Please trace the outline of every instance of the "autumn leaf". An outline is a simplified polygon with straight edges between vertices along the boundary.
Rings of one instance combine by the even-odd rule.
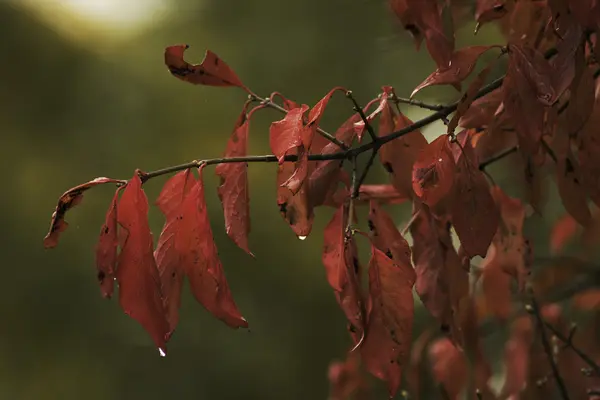
[[[508,11],[506,4],[506,0],[477,0],[476,5],[475,18],[478,24],[476,31],[478,30],[480,26],[487,22],[490,22],[496,19],[502,18]]]
[[[408,358],[412,336],[412,328],[414,312],[412,291],[415,281],[415,273],[410,263],[409,255],[405,253],[402,259],[391,259],[373,244],[371,248],[371,259],[369,265],[369,302],[371,306],[367,318],[368,322],[364,341],[360,348],[362,357],[369,372],[380,379],[387,381],[389,394],[392,398],[396,394],[401,382],[401,375]]]
[[[427,141],[419,129],[400,137],[383,145],[378,153],[382,164],[387,171],[391,176],[392,183],[398,192],[404,197],[409,198],[413,198],[412,175],[413,165],[420,152],[428,146]],[[393,132],[404,128],[414,123],[402,113],[396,113],[387,101],[385,106],[382,110],[380,119],[378,137],[383,137]]]
[[[370,229],[372,242],[377,248],[393,260],[398,264],[406,264],[410,265],[411,252],[408,244],[396,227],[391,217],[379,205],[377,201],[371,200],[369,204],[370,208],[368,223]]]
[[[110,183],[115,184],[123,184],[123,181],[104,177],[99,177],[91,181],[74,187],[68,190],[59,198],[58,203],[52,217],[49,231],[44,239],[44,248],[52,248],[57,245],[60,234],[68,227],[68,223],[64,220],[66,212],[81,202],[83,198],[83,193],[94,186]]]
[[[163,306],[160,277],[153,253],[153,239],[147,219],[148,211],[148,202],[142,187],[142,183],[137,170],[128,183],[117,206],[118,211],[117,216],[118,223],[127,233],[126,238],[118,258],[118,267],[116,273],[117,281],[119,285],[119,300],[121,307],[125,313],[139,322],[150,335],[161,352],[166,353],[166,344],[170,331]]]
[[[479,163],[470,142],[467,134],[458,135],[458,143],[454,144],[456,165],[456,172],[454,180],[454,197],[451,207],[452,222],[464,250],[471,258],[477,255],[484,257],[493,238],[498,228],[500,215],[496,204],[490,193],[488,182],[478,167]]]
[[[364,202],[374,200],[376,200],[381,203],[394,204],[400,204],[405,202],[409,199],[398,192],[393,185],[387,184],[366,184],[360,186],[359,192],[358,201]]]
[[[552,253],[556,254],[560,253],[568,241],[570,241],[577,232],[578,230],[578,224],[571,214],[566,214],[554,223],[550,236],[550,248]]]
[[[501,261],[501,257],[497,255],[497,251],[502,251],[497,245],[492,244],[489,249],[485,261],[480,265],[481,271],[481,284],[484,300],[488,309],[494,316],[502,321],[507,321],[511,314],[512,310],[512,295],[511,286],[513,278],[504,270]]]
[[[361,364],[360,357],[358,352],[349,352],[345,361],[334,361],[329,366],[328,373],[328,377],[330,384],[330,389],[329,400],[346,400],[350,398],[359,400],[366,398],[368,386],[368,383],[361,369]]]
[[[499,46],[473,46],[461,49],[453,53],[451,60],[448,66],[443,68],[439,68],[430,75],[420,84],[415,88],[411,94],[411,98],[415,96],[418,92],[424,88],[435,85],[440,85],[449,84],[457,86],[469,76],[473,70],[480,56],[488,50]]]
[[[442,398],[457,399],[462,391],[467,382],[467,374],[468,374],[466,361],[459,349],[447,338],[440,338],[433,342],[429,349],[429,358],[432,368],[433,379],[440,385],[440,390],[443,390]]]
[[[356,245],[352,237],[346,238],[345,231],[348,214],[347,205],[342,205],[338,209],[326,227],[324,233],[324,244],[322,256],[322,261],[325,268],[328,281],[335,293],[337,300],[349,323],[348,329],[355,344],[360,343],[364,336],[364,321],[365,315],[358,282],[359,276],[359,268]]]
[[[212,51],[207,50],[204,58],[201,64],[190,64],[184,60],[184,53],[189,47],[189,45],[176,45],[166,47],[164,57],[165,63],[172,75],[188,83],[205,85],[210,86],[222,86],[220,87],[235,86],[241,88],[250,94],[251,92],[241,81],[230,67]]]
[[[97,276],[103,297],[107,298],[111,298],[113,293],[116,267],[117,267],[117,249],[119,244],[117,220],[117,206],[119,193],[123,188],[121,185],[116,191],[106,215],[105,222],[102,226],[98,243],[96,247],[96,258]]]
[[[205,164],[198,169],[200,177],[190,189],[189,193],[184,199],[181,205],[181,222],[178,229],[182,240],[175,243],[175,250],[184,257],[182,262],[194,296],[209,312],[232,328],[247,328],[248,324],[239,311],[233,298],[223,270],[216,245],[214,241],[206,204],[202,174]]]
[[[236,245],[253,257],[248,245],[248,237],[251,225],[250,223],[248,175],[248,163],[239,162],[237,163],[223,163],[216,166],[215,172],[221,181],[218,192],[224,213],[226,232]],[[247,108],[250,102],[246,102],[235,124],[233,132],[228,142],[224,158],[247,156],[247,146],[250,118],[252,114],[247,115]],[[257,109],[250,111],[253,113]]]
[[[414,163],[412,171],[412,185],[414,192],[418,198],[430,207],[434,206],[450,193],[453,187],[455,171],[456,166],[451,151],[447,135],[442,135],[422,149]]]
[[[414,221],[410,226],[410,230],[413,241],[413,262],[416,273],[416,291],[424,305],[439,322],[443,330],[450,333],[455,342],[460,343],[461,339],[460,324],[463,300],[468,298],[469,291],[468,274],[463,268],[459,258],[453,246],[449,230],[446,223],[435,218],[425,204],[414,203],[413,215]]]
[[[183,217],[182,208],[183,201],[196,181],[191,170],[187,169],[176,174],[166,182],[156,202],[166,219],[164,226],[159,237],[157,246],[154,254],[161,281],[163,303],[171,334],[175,330],[179,319],[179,311],[181,300],[181,293],[185,272],[184,263],[184,255],[177,251],[176,242],[183,240],[181,226]]]
[[[533,330],[530,318],[526,316],[519,318],[513,322],[511,336],[505,345],[504,352],[504,360],[507,372],[503,386],[500,393],[501,398],[508,398],[511,396],[518,396],[526,384],[530,362],[530,348],[533,341]]]

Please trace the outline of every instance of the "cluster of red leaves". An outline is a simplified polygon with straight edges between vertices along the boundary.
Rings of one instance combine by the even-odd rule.
[[[337,210],[325,229],[322,259],[329,283],[346,318],[353,344],[346,361],[331,366],[332,399],[359,398],[366,387],[360,366],[387,383],[390,396],[397,394],[407,365],[406,382],[418,397],[424,360],[428,360],[432,374],[444,396],[455,400],[463,393],[473,396],[476,389],[486,398],[497,398],[489,383],[491,373],[478,332],[481,321],[490,316],[513,327],[506,345],[506,363],[509,369],[500,398],[539,398],[557,383],[539,384],[549,376],[545,350],[528,317],[512,320],[515,300],[531,282],[532,246],[523,233],[527,203],[540,212],[540,180],[553,159],[557,190],[568,215],[556,224],[550,243],[556,253],[583,227],[590,245],[598,235],[599,220],[590,210],[590,201],[600,207],[600,140],[596,121],[600,116],[594,83],[600,28],[600,7],[595,0],[554,0],[540,1],[478,0],[475,15],[478,25],[496,20],[507,38],[507,46],[473,46],[455,50],[454,35],[445,20],[459,14],[462,1],[414,0],[390,0],[393,10],[419,46],[423,39],[438,68],[413,90],[412,96],[432,85],[452,85],[459,91],[485,53],[495,49],[508,58],[503,83],[482,92],[496,59],[476,74],[457,103],[438,119],[446,120],[447,130],[430,142],[401,110],[392,86],[383,86],[381,95],[356,112],[329,137],[318,127],[328,104],[335,92],[349,93],[345,88],[335,87],[312,107],[297,103],[276,92],[268,99],[257,97],[217,55],[208,50],[202,64],[194,65],[183,60],[187,45],[170,46],[165,50],[165,62],[172,75],[191,84],[240,88],[250,95],[236,122],[222,159],[183,165],[165,185],[156,203],[166,219],[155,250],[147,220],[148,202],[141,185],[153,175],[139,171],[127,182],[102,177],[71,189],[60,198],[44,245],[52,248],[66,227],[65,212],[80,202],[83,191],[100,184],[111,183],[119,185],[107,213],[96,251],[98,278],[103,296],[110,297],[117,281],[121,308],[147,330],[162,352],[177,325],[183,277],[188,277],[194,297],[211,313],[233,328],[248,327],[232,298],[215,245],[206,206],[202,174],[207,164],[216,164],[227,235],[252,257],[248,239],[250,231],[247,153],[250,118],[256,110],[281,102],[285,117],[271,124],[268,141],[277,164],[277,205],[284,220],[301,240],[311,233],[315,207],[328,206]],[[523,177],[530,191],[524,201],[510,196],[483,173],[490,157],[514,148],[523,162]],[[371,134],[372,150],[389,174],[391,184],[364,185],[342,168],[345,160],[357,157],[353,143],[362,141],[366,130]],[[435,340],[430,333],[416,340],[411,352],[414,309],[413,289],[446,336]],[[368,285],[362,285],[362,270],[355,239],[358,229],[355,206],[368,203],[369,246]],[[407,228],[413,241],[411,247],[383,206],[411,202],[414,210]],[[587,387],[572,371],[582,360],[561,351],[557,363],[576,390]],[[541,316],[564,331],[564,315],[557,305],[545,307]],[[578,299],[582,310],[598,307],[597,292]],[[541,283],[532,282],[535,292],[549,289]],[[477,269],[471,267],[473,257],[484,258]],[[461,246],[454,246],[453,230]],[[595,325],[587,337],[598,333]]]

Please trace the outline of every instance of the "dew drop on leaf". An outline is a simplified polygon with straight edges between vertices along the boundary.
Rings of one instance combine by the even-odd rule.
[[[159,350],[159,353],[161,357],[166,357],[166,354],[162,348],[157,349]]]
[[[306,236],[298,236],[298,239],[302,241],[306,239],[308,237]]]

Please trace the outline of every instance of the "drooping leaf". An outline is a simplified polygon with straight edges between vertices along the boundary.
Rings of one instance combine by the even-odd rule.
[[[369,296],[370,310],[367,318],[368,322],[364,341],[361,346],[361,354],[367,368],[372,374],[380,379],[387,381],[389,394],[392,398],[396,394],[401,382],[401,375],[408,358],[412,336],[412,328],[414,312],[412,289],[415,282],[415,273],[410,263],[409,255],[405,253],[402,259],[391,259],[373,244],[370,249],[372,253],[369,265]]]
[[[404,264],[411,265],[410,259],[411,255],[410,247],[396,227],[391,217],[379,205],[377,201],[370,200],[370,209],[368,221],[371,239],[374,245],[381,251],[393,260],[397,265]]]
[[[507,321],[511,314],[512,310],[512,298],[511,285],[513,278],[503,268],[501,261],[501,257],[496,254],[501,251],[496,244],[492,244],[489,248],[488,252],[484,261],[481,265],[481,283],[484,300],[488,309],[494,316],[502,321]]]
[[[166,343],[170,331],[162,301],[160,277],[153,253],[153,239],[147,219],[148,209],[148,202],[142,187],[142,183],[137,170],[133,177],[129,180],[118,204],[117,220],[119,224],[127,233],[126,238],[118,258],[118,267],[116,273],[117,280],[119,287],[119,301],[122,308],[125,313],[139,322],[150,335],[154,341],[155,345],[164,353],[166,353]]]
[[[410,226],[410,230],[413,241],[413,262],[416,273],[416,291],[424,305],[439,322],[443,330],[450,333],[454,341],[458,343],[462,342],[460,323],[464,301],[469,296],[468,275],[462,266],[459,258],[453,246],[448,224],[435,218],[426,205],[415,202],[413,211],[414,221]]]
[[[175,243],[176,251],[183,256],[183,263],[194,297],[211,313],[232,328],[248,328],[248,323],[240,313],[233,298],[223,270],[216,245],[214,241],[206,204],[202,175],[205,164],[198,169],[200,178],[190,190],[189,194],[185,197],[181,206],[182,214],[180,229],[182,240]]]
[[[324,233],[324,246],[322,256],[322,261],[325,267],[328,281],[335,293],[338,303],[342,309],[349,323],[348,329],[355,344],[360,343],[364,336],[365,325],[364,321],[365,317],[364,306],[361,298],[359,281],[359,268],[356,245],[352,237],[346,237],[345,231],[348,215],[347,205],[342,205],[338,209],[326,227]]]
[[[419,154],[413,165],[412,174],[412,185],[414,192],[418,198],[430,207],[434,206],[441,200],[451,192],[454,182],[455,168],[456,168],[450,147],[447,135],[442,135],[422,149]]]
[[[428,146],[427,141],[419,129],[400,137],[383,145],[378,153],[382,164],[391,176],[392,183],[398,192],[403,196],[407,198],[413,198],[412,175],[413,165],[418,156],[420,151],[424,149]],[[401,113],[396,113],[387,101],[381,113],[378,136],[382,137],[413,124],[413,122]]]
[[[501,87],[475,100],[462,116],[460,117],[459,124],[462,127],[468,129],[481,129],[490,126],[494,121],[504,97],[503,87]]]
[[[239,87],[249,93],[249,89],[245,86],[230,67],[212,51],[207,50],[203,61],[199,64],[190,64],[184,60],[184,53],[189,47],[189,45],[174,45],[166,48],[164,56],[165,63],[172,75],[188,83],[222,87],[233,86]]]
[[[224,213],[226,232],[236,245],[250,255],[253,255],[248,246],[248,236],[251,229],[249,203],[248,164],[243,162],[237,163],[224,163],[216,166],[215,171],[221,182],[218,189],[218,193]],[[250,119],[251,115],[247,115],[248,102],[246,102],[241,113],[236,122],[225,152],[224,157],[243,157],[247,155],[247,145]]]
[[[185,239],[181,228],[183,216],[182,207],[183,202],[196,180],[189,169],[179,172],[166,182],[156,202],[166,220],[160,235],[154,255],[161,280],[163,303],[171,334],[178,324],[181,299],[181,292],[185,273],[184,260],[185,255],[180,253],[175,244]]]
[[[44,239],[44,248],[52,248],[57,245],[60,234],[68,227],[68,223],[64,220],[66,212],[80,203],[83,198],[83,193],[94,186],[110,183],[115,184],[120,184],[124,183],[123,181],[104,177],[100,177],[93,180],[74,187],[66,191],[59,199],[55,211],[53,212],[49,231]]]
[[[294,173],[295,169],[294,163],[285,162],[282,164],[278,165],[277,176],[277,205],[280,213],[292,229],[296,236],[304,238],[310,234],[314,217],[309,201],[309,190],[308,185],[303,185],[295,195],[284,185]]]
[[[98,243],[96,247],[96,258],[97,276],[103,297],[108,298],[112,297],[114,285],[115,275],[117,264],[117,250],[119,242],[118,236],[117,215],[117,204],[119,194],[123,187],[119,187],[116,191],[110,205],[106,215],[105,222],[102,226]]]
[[[435,382],[439,384],[441,393],[441,398],[458,399],[467,382],[468,374],[467,365],[463,356],[459,349],[447,338],[440,338],[431,344],[429,351],[429,358],[432,368],[432,372]]]
[[[412,91],[411,97],[413,97],[421,90],[426,87],[445,84],[458,85],[470,75],[474,68],[480,56],[488,50],[497,46],[471,46],[459,50],[453,53],[451,60],[448,66],[443,68],[439,68],[430,75]]]
[[[458,136],[459,144],[455,144],[456,175],[454,181],[454,199],[451,206],[452,221],[463,248],[468,256],[472,258],[477,255],[484,257],[497,230],[500,217],[496,203],[490,193],[488,182],[478,167],[479,163],[466,133],[464,133]]]
[[[506,4],[506,0],[477,0],[476,5],[475,18],[478,24],[477,30],[483,24],[503,17],[508,11]]]

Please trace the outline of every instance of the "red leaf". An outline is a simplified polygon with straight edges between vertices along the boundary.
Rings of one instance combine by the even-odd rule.
[[[566,214],[558,220],[554,225],[551,232],[550,243],[550,248],[552,253],[555,254],[560,253],[568,241],[577,233],[578,229],[578,225],[577,221],[573,218],[571,214]]]
[[[161,286],[159,274],[153,254],[153,241],[147,219],[148,209],[148,202],[142,187],[142,183],[137,170],[133,177],[128,183],[121,197],[118,207],[118,223],[128,233],[118,259],[117,279],[119,286],[119,302],[125,313],[139,322],[152,337],[156,345],[162,352],[166,352],[166,341],[168,340],[169,326],[165,316],[161,294]]]
[[[412,91],[411,98],[422,89],[429,86],[447,84],[458,85],[470,75],[474,68],[480,56],[488,50],[498,46],[471,46],[457,51],[453,53],[450,63],[447,67],[439,68],[430,75]]]
[[[545,105],[550,106],[554,103],[561,94],[555,90],[552,80],[553,75],[552,68],[550,64],[541,53],[532,47],[524,45],[512,44],[509,48],[509,69],[508,74],[516,80],[518,86],[524,85],[523,90],[532,90],[536,96],[538,101]]]
[[[452,191],[456,166],[450,149],[448,137],[445,135],[441,135],[435,140],[427,145],[419,154],[413,165],[412,176],[412,186],[415,193],[421,200],[430,207],[434,206]]]
[[[112,297],[117,263],[117,248],[119,244],[118,236],[117,215],[117,205],[119,193],[123,187],[119,187],[116,191],[106,215],[105,222],[101,228],[99,240],[96,249],[96,256],[97,276],[103,297],[108,298]]]
[[[175,175],[165,183],[156,203],[166,218],[166,222],[160,235],[154,255],[161,280],[163,303],[170,329],[170,334],[174,331],[178,323],[182,288],[185,269],[183,264],[185,256],[177,250],[176,243],[185,240],[182,236],[183,232],[181,228],[183,215],[182,206],[184,199],[196,181],[189,169]]]
[[[415,273],[406,254],[400,259],[393,261],[372,244],[371,249],[372,254],[369,266],[369,301],[371,305],[367,318],[368,322],[365,339],[361,347],[361,354],[368,370],[375,376],[388,382],[388,388],[391,398],[395,395],[401,383],[401,375],[410,351],[414,310],[412,290],[415,282]]]
[[[435,318],[439,320],[443,329],[450,332],[455,342],[461,343],[460,325],[463,299],[468,299],[469,290],[467,273],[463,268],[459,258],[453,246],[448,226],[445,222],[436,219],[425,205],[415,202],[413,211],[414,221],[410,226],[410,230],[413,241],[413,261],[416,273],[416,291],[424,305]]]
[[[431,364],[433,377],[435,381],[439,383],[445,392],[442,398],[454,399],[458,399],[462,390],[467,382],[467,377],[468,373],[466,361],[459,349],[447,338],[441,338],[432,343],[429,349],[429,357]]]
[[[205,308],[232,328],[248,327],[247,321],[243,318],[236,305],[227,282],[214,240],[206,205],[202,175],[204,165],[198,169],[200,178],[190,190],[189,194],[185,197],[181,207],[182,212],[180,230],[182,240],[175,243],[176,251],[183,256],[183,264],[194,296]]]
[[[335,361],[329,365],[328,376],[330,384],[330,391],[329,400],[347,400],[351,398],[356,399],[366,399],[366,391],[368,383],[360,368],[360,358],[357,352],[348,352],[347,359],[343,362]]]
[[[589,225],[591,221],[591,214],[587,202],[587,195],[579,165],[572,152],[569,138],[564,131],[555,133],[554,146],[557,159],[556,172],[556,181],[559,193],[563,204],[565,208],[575,219],[580,224],[585,227]]]
[[[398,265],[403,264],[411,265],[410,259],[411,255],[410,247],[396,227],[392,219],[379,205],[376,201],[370,200],[370,210],[368,222],[371,233],[371,238],[374,245],[381,251],[396,262]]]
[[[475,17],[478,24],[479,25],[501,18],[507,13],[506,0],[477,0],[476,6]]]
[[[496,204],[490,193],[488,182],[478,167],[479,163],[467,135],[463,133],[463,137],[462,148],[455,144],[458,154],[456,161],[456,174],[454,182],[454,198],[451,207],[452,222],[464,250],[471,258],[477,255],[484,257],[498,228],[500,215]]]
[[[280,213],[290,226],[294,233],[300,238],[304,238],[310,234],[314,217],[312,210],[309,203],[308,193],[309,193],[308,185],[303,185],[295,195],[284,185],[294,173],[295,169],[295,165],[289,162],[285,162],[278,166],[277,177],[277,203]]]
[[[396,190],[394,186],[387,184],[376,184],[374,185],[361,185],[359,193],[358,201],[365,201],[376,200],[382,203],[395,204],[399,204],[403,203],[409,199],[401,194]]]
[[[413,165],[421,150],[425,149],[428,145],[427,141],[419,129],[400,137],[383,145],[378,153],[383,166],[391,175],[393,184],[397,191],[404,197],[409,198],[413,198],[412,177],[412,173]],[[411,125],[413,122],[401,113],[396,114],[387,101],[381,113],[378,135],[382,137]]]
[[[355,344],[360,343],[364,335],[364,313],[358,281],[359,277],[359,268],[356,245],[352,237],[346,239],[345,230],[348,210],[346,205],[341,205],[326,227],[324,233],[324,245],[322,259],[330,286],[334,289],[337,301],[344,312],[349,323],[348,329]]]
[[[500,398],[511,398],[511,396],[519,396],[519,395],[526,383],[529,370],[530,360],[529,354],[533,336],[530,317],[521,317],[514,322],[510,339],[506,342],[504,350],[504,359],[507,371],[505,381],[500,394]]]
[[[497,256],[498,248],[494,243],[489,248],[486,258],[480,267],[482,271],[481,282],[484,299],[488,308],[494,316],[503,321],[507,321],[510,316],[512,311],[511,276],[505,272],[501,263],[501,257]]]
[[[249,93],[249,89],[245,86],[230,67],[212,51],[207,50],[204,58],[201,64],[190,64],[183,59],[185,50],[189,49],[189,45],[174,45],[166,48],[164,56],[165,63],[172,75],[186,82],[211,86],[218,86],[223,87],[234,86],[239,87]]]
[[[253,256],[248,245],[248,236],[251,228],[249,210],[248,165],[242,162],[238,163],[225,163],[217,165],[215,171],[220,178],[221,183],[218,189],[218,193],[224,212],[226,231],[229,237],[244,251]],[[247,155],[247,144],[249,128],[250,115],[246,115],[247,107],[249,103],[247,102],[237,120],[232,134],[228,142],[224,157],[242,157]]]
[[[124,183],[123,181],[104,177],[100,177],[86,183],[79,185],[68,190],[59,198],[58,203],[52,217],[49,231],[44,239],[44,248],[52,248],[57,245],[60,234],[68,227],[68,223],[64,219],[66,212],[80,203],[83,198],[83,192],[97,185],[111,183]]]

